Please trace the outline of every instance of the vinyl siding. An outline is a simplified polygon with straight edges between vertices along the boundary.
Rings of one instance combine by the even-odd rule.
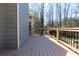
[[[17,4],[15,3],[3,3],[1,4],[0,2],[0,49],[3,48],[17,48],[18,47],[18,43],[19,43],[19,47],[20,46],[26,42],[27,42],[29,35],[29,31],[28,24],[29,26],[28,19],[28,10],[29,12],[28,8],[28,4],[26,3],[21,3],[19,4],[19,8],[17,8]],[[18,18],[17,14],[17,12],[18,14],[17,9],[19,9],[19,34],[16,33],[18,33],[17,28],[18,28],[17,25],[17,16]],[[17,35],[19,35],[19,40],[17,39]]]
[[[12,4],[8,3],[10,4],[3,3],[5,4],[0,4],[0,16],[1,14],[0,19],[0,48],[16,48],[17,46],[17,4]]]
[[[20,35],[20,39],[19,42],[20,46],[24,44],[24,43],[28,43],[26,42],[28,39],[29,32],[28,29],[29,29],[28,26],[29,22],[28,24],[28,10],[29,12],[28,8],[28,4],[26,3],[21,3],[23,4],[19,4],[19,26],[20,32],[19,30]]]

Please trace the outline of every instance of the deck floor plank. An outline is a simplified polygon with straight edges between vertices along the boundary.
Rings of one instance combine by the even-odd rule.
[[[72,54],[70,55],[76,55],[73,51],[73,53],[61,47],[54,42],[52,41],[48,38],[44,36],[33,36],[31,37],[30,37],[28,41],[22,46],[18,49],[6,49],[0,50],[0,55],[3,56],[64,56]],[[53,38],[52,40],[54,40]]]

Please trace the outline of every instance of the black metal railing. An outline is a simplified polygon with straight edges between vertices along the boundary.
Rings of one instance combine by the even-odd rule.
[[[61,40],[70,45],[77,49],[78,49],[79,45],[79,32],[69,31],[61,31],[60,34],[60,40]]]

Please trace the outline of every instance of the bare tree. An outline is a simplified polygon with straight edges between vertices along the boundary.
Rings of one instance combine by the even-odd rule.
[[[51,22],[52,22],[51,26],[52,28],[54,23],[53,20],[53,11],[54,13],[53,6],[54,8],[53,4],[50,4],[51,16]]]
[[[56,12],[58,23],[59,26],[57,27],[61,27],[61,3],[56,3]]]
[[[66,4],[65,2],[64,7],[64,22],[65,20],[64,25],[66,25],[66,21],[68,20],[68,15],[70,4],[71,3]]]
[[[48,18],[48,21],[49,27],[53,27],[53,4],[49,3],[48,5],[47,14],[46,12],[47,16],[46,18]]]
[[[68,14],[70,5],[70,2],[67,6],[66,15],[66,20],[68,18]]]
[[[41,23],[41,28],[45,27],[44,26],[44,3],[41,3],[41,10],[40,14],[41,18],[40,17]],[[43,29],[41,32],[41,35],[43,35]]]
[[[59,27],[61,27],[61,2],[59,5],[59,13],[60,11],[59,15],[60,23]]]
[[[45,26],[44,25],[44,3],[41,3],[41,10],[40,14],[41,18],[41,27]]]

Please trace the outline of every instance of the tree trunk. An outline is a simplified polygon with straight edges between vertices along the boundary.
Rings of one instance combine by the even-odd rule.
[[[41,17],[41,28],[45,27],[44,26],[44,3],[42,3],[41,6],[41,15],[40,13]],[[43,30],[41,30],[41,35],[43,35]]]

